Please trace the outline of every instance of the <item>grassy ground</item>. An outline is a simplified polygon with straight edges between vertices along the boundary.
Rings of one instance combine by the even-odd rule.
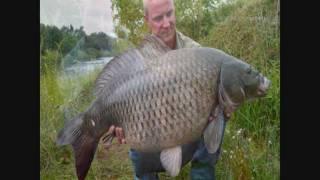
[[[252,64],[271,80],[272,85],[267,97],[251,102],[245,103],[232,117],[227,126],[223,144],[221,158],[217,165],[216,173],[219,180],[240,179],[280,179],[280,76],[279,31],[277,19],[277,1],[265,0],[250,0],[244,1],[240,0],[237,5],[221,8],[220,12],[224,17],[214,27],[208,36],[199,41],[203,45],[221,49]],[[86,108],[90,103],[93,97],[92,90],[99,69],[88,76],[81,76],[69,79],[57,70],[49,69],[46,74],[42,74],[40,80],[40,177],[44,180],[76,179],[72,152],[70,147],[57,147],[55,143],[57,132],[63,127],[64,119],[68,119]],[[107,153],[100,145],[88,175],[87,179],[133,179],[131,162],[128,157],[128,146],[124,145],[120,146],[115,143]],[[190,164],[189,163],[175,179],[189,179]],[[161,173],[161,179],[170,179],[166,174]],[[48,55],[44,58],[56,58]],[[226,11],[230,14],[225,17]]]

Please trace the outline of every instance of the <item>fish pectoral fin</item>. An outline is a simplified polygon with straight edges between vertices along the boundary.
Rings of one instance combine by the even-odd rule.
[[[204,132],[204,142],[207,149],[209,153],[215,153],[218,149],[222,141],[223,136],[225,119],[224,118],[223,112],[219,107],[219,111],[216,117],[209,123]]]
[[[180,171],[182,162],[182,151],[181,146],[179,146],[172,148],[163,150],[160,155],[160,158],[162,165],[164,168],[169,174],[169,175],[173,177],[178,175]]]

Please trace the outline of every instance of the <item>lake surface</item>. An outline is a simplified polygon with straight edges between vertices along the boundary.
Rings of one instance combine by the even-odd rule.
[[[98,59],[89,61],[79,62],[65,69],[66,74],[71,75],[80,75],[84,74],[89,73],[92,71],[93,71],[98,68],[102,68],[114,57],[103,57]]]

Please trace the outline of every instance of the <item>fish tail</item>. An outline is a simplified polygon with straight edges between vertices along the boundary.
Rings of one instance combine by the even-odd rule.
[[[84,121],[83,118],[83,114],[82,114],[67,123],[63,129],[60,132],[58,136],[57,143],[59,145],[65,145],[70,144],[72,145],[75,158],[75,162],[77,175],[79,180],[84,180],[91,165],[97,146],[98,146],[99,138],[95,138],[93,134],[87,131],[86,128],[83,128]]]

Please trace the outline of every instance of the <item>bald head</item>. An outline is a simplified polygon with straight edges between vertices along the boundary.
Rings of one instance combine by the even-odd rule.
[[[149,4],[151,3],[152,5],[153,1],[160,1],[158,0],[143,0],[144,15],[147,16],[148,14]],[[174,8],[174,2],[173,1],[175,0],[164,0],[170,2],[173,6]]]

